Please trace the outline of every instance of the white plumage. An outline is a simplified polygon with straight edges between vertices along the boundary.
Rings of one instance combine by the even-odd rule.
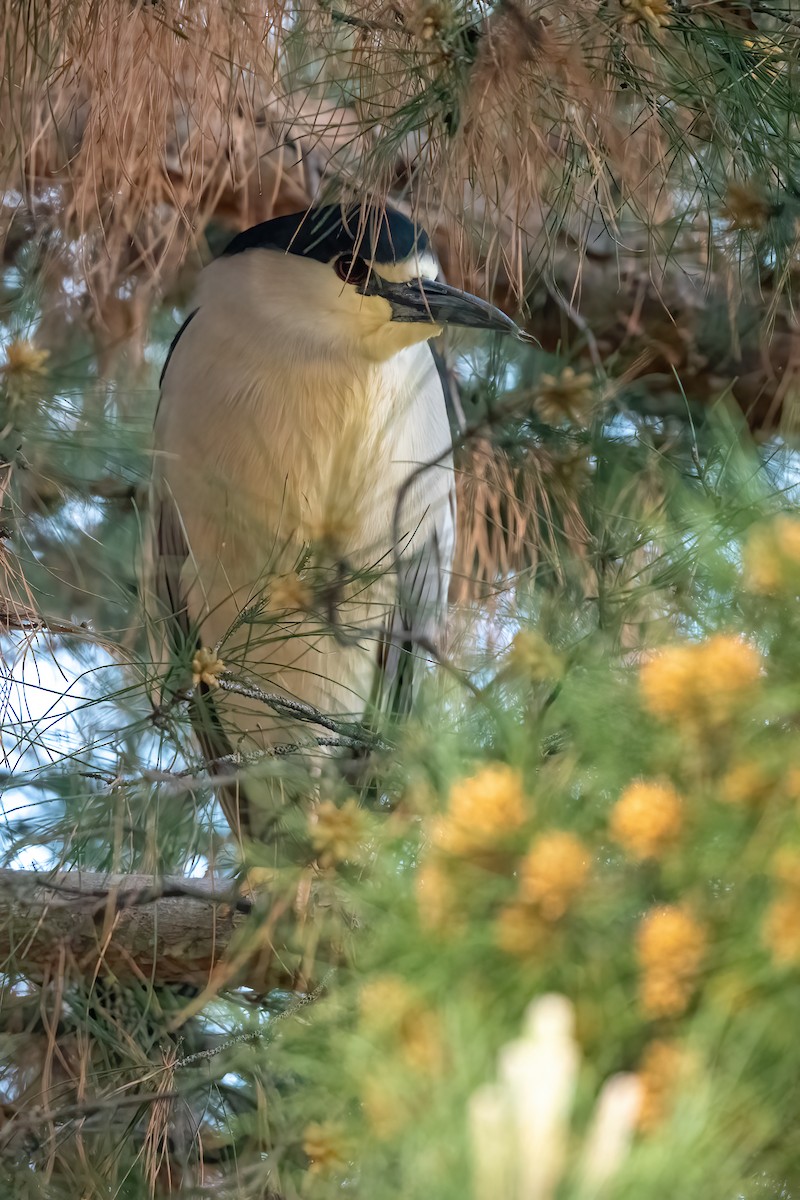
[[[231,672],[252,679],[263,690],[304,702],[327,715],[361,718],[369,706],[407,708],[420,661],[442,635],[454,544],[455,494],[449,424],[443,388],[428,340],[449,323],[520,333],[510,319],[486,302],[436,281],[438,267],[424,234],[393,209],[362,222],[360,210],[328,207],[267,222],[236,237],[223,256],[203,271],[192,315],[169,351],[155,427],[153,579],[160,617],[186,662],[197,646],[215,648]],[[215,693],[212,701],[206,688],[195,698],[193,720],[207,759],[308,739],[308,732],[254,700]],[[219,792],[233,829],[257,830],[252,813],[254,790],[248,780],[246,798],[229,786]],[[311,589],[302,600],[290,595],[301,562]]]
[[[217,261],[205,270],[196,298],[196,313],[175,345],[165,374],[155,430],[154,490],[161,542],[162,604],[178,613],[183,605],[202,645],[216,647],[228,667],[251,675],[264,689],[302,700],[326,713],[362,716],[374,689],[379,659],[398,658],[379,645],[382,634],[399,639],[404,625],[397,612],[394,529],[399,528],[407,577],[399,601],[407,610],[405,627],[428,640],[437,640],[443,626],[454,539],[454,489],[449,426],[442,385],[427,339],[440,330],[433,324],[391,324],[387,301],[355,295],[325,264],[265,249]],[[343,640],[323,631],[320,617],[290,613],[279,623],[230,631],[240,613],[294,570],[305,546],[325,545],[362,580],[338,598],[336,618]],[[238,698],[219,705],[223,728],[235,750],[263,749],[298,733],[259,704]],[[413,478],[396,519],[399,490],[419,465],[438,458],[437,464]]]

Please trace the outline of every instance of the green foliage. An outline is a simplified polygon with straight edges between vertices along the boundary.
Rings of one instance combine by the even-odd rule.
[[[14,928],[0,1007],[0,1180],[19,1198],[190,1196],[557,1200],[798,1195],[795,1020],[800,951],[800,609],[800,527],[793,429],[798,199],[798,14],[795,6],[620,3],[274,7],[266,37],[262,7],[86,3],[23,6],[6,14],[4,264],[0,285],[0,619],[2,865],[238,879],[247,867],[257,894],[230,955],[235,965],[204,990],[155,987],[156,961],[118,978],[102,955],[108,898],[97,899],[98,957],[27,970],[28,927]],[[308,746],[372,748],[355,782],[325,753],[283,753],[229,764],[249,780],[280,779],[286,790],[265,802],[266,839],[243,846],[229,834],[186,718],[194,671],[189,647],[169,667],[154,659],[138,590],[158,372],[183,314],[193,267],[178,277],[169,254],[188,223],[205,248],[223,244],[230,215],[364,189],[429,214],[451,273],[491,281],[509,307],[518,300],[542,347],[459,343],[455,361],[467,426],[457,448],[463,520],[449,647],[408,723],[376,730],[306,723]],[[636,1091],[637,1106],[614,1113],[622,1150],[604,1187],[586,1175],[600,1096],[619,1072]],[[331,545],[309,546],[295,566],[324,632],[350,571]],[[259,639],[286,635],[275,601],[279,580],[239,620]],[[289,126],[312,182],[272,166]],[[524,1102],[553,1119],[546,1139],[518,1125]],[[551,1155],[551,1186],[524,1190],[519,1177]],[[553,1097],[575,1071],[574,1094],[560,1115]],[[545,1047],[535,1032],[554,992]],[[523,1086],[510,1087],[514,1062],[527,1064]],[[215,219],[209,193],[229,206]]]
[[[555,991],[573,1003],[581,1061],[561,1197],[585,1195],[577,1166],[602,1083],[621,1070],[642,1074],[649,1114],[607,1194],[672,1196],[679,1162],[682,1186],[708,1197],[795,1189],[799,1177],[789,1111],[796,1068],[791,1026],[800,944],[798,781],[796,768],[798,526],[791,512],[793,457],[776,446],[757,451],[723,402],[700,424],[669,436],[661,421],[616,416],[601,404],[585,432],[546,425],[533,408],[543,375],[561,368],[551,357],[521,367],[530,383],[490,402],[492,434],[524,475],[547,449],[580,447],[580,482],[560,499],[581,517],[568,537],[553,502],[533,522],[551,529],[551,554],[512,580],[496,579],[490,638],[479,606],[461,607],[462,651],[430,684],[422,710],[377,759],[377,776],[362,794],[362,816],[336,824],[353,790],[328,770],[314,782],[287,764],[296,800],[275,811],[270,844],[246,852],[269,880],[243,944],[251,950],[267,936],[299,990],[260,997],[228,988],[170,1036],[160,993],[66,979],[8,993],[6,1089],[13,1109],[22,1054],[37,1056],[39,1011],[57,1012],[57,1054],[67,1062],[59,1091],[47,1100],[54,1124],[45,1139],[29,1129],[8,1139],[4,1160],[16,1195],[39,1195],[38,1171],[54,1169],[50,1194],[144,1195],[163,1186],[167,1162],[186,1190],[217,1185],[225,1195],[333,1195],[344,1185],[368,1197],[468,1195],[479,1140],[469,1116],[476,1092],[497,1074],[497,1055],[519,1035],[531,1000]],[[184,701],[154,723],[137,675],[89,644],[22,635],[34,662],[80,662],[81,700],[67,691],[60,724],[29,710],[7,727],[24,739],[6,817],[6,860],[159,873],[230,861],[196,753],[178,732]],[[662,829],[648,804],[615,826],[620,797],[642,780],[673,788],[681,803]],[[61,540],[71,501],[58,518],[13,514],[36,537],[42,561]],[[640,933],[648,912],[690,914],[648,951]],[[95,579],[127,553],[117,537],[88,564]],[[90,1087],[76,1100],[73,1061],[80,1061]],[[100,621],[94,592],[73,616]],[[507,766],[482,788],[477,782],[493,763]],[[31,419],[24,434],[36,446],[39,426]],[[115,518],[137,527],[136,510]],[[97,520],[115,521],[106,501]]]

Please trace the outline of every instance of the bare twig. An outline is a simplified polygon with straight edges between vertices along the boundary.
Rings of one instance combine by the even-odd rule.
[[[281,715],[290,716],[298,720],[318,725],[335,733],[343,746],[350,748],[390,749],[389,744],[360,725],[343,719],[327,716],[312,706],[274,693],[268,693],[254,685],[244,683],[222,676],[218,682],[221,690],[255,700]]]
[[[0,630],[9,631],[33,632],[44,631],[56,634],[95,638],[95,636],[86,622],[76,623],[57,618],[46,617],[30,607],[0,597]]]
[[[239,1044],[255,1042],[267,1042],[274,1038],[278,1022],[292,1016],[301,1009],[312,1003],[322,994],[329,979],[334,973],[331,968],[313,991],[298,995],[295,1001],[281,1012],[272,1015],[269,1025],[260,1029],[246,1031],[227,1039],[215,1046],[196,1052],[176,1061],[173,1065],[174,1069],[184,1068],[209,1060]]]

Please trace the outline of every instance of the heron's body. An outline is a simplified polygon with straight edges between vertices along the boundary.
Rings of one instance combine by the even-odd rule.
[[[202,645],[217,646],[227,665],[245,670],[268,691],[282,691],[326,712],[361,716],[374,688],[380,632],[390,627],[397,589],[393,568],[395,526],[403,536],[403,556],[434,552],[421,632],[429,637],[441,629],[454,541],[453,481],[449,425],[440,378],[428,342],[413,343],[385,360],[372,361],[353,348],[315,337],[289,338],[286,305],[264,286],[271,276],[253,254],[243,283],[240,264],[223,258],[208,268],[196,299],[196,313],[176,344],[166,372],[156,426],[156,485],[161,502],[175,508],[189,552],[180,568],[181,594]],[[251,625],[227,636],[238,615],[293,570],[304,547],[327,541],[351,572],[364,578],[340,607],[341,637],[322,633],[319,618],[299,619],[296,611],[280,626],[255,634]],[[279,725],[262,705],[237,699],[237,737],[242,749],[264,748]],[[441,458],[411,481],[395,523],[398,494],[417,466]],[[225,351],[210,357],[210,345]]]
[[[155,429],[154,574],[162,617],[191,646],[215,647],[229,669],[267,691],[302,701],[327,714],[359,718],[374,701],[409,701],[410,662],[441,638],[454,542],[454,486],[449,427],[443,388],[428,340],[448,320],[494,328],[516,327],[484,302],[434,281],[438,268],[423,235],[398,213],[389,213],[359,237],[335,209],[268,222],[237,237],[224,256],[204,270],[191,317],[173,346],[165,371]],[[294,739],[298,731],[257,700],[214,695],[212,732],[199,730],[205,752],[262,750]],[[291,601],[291,583],[302,560],[315,587],[302,601]],[[240,805],[229,798],[223,804],[230,822],[238,828]],[[361,258],[362,237],[371,259]]]

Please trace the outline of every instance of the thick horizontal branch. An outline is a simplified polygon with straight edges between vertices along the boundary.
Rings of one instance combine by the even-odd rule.
[[[187,983],[206,987],[218,969],[231,982],[224,965],[237,944],[238,981],[262,988],[269,985],[263,963],[253,964],[255,977],[251,979],[237,937],[252,905],[233,891],[230,880],[134,875],[110,875],[80,871],[46,873],[0,869],[0,959],[6,969],[37,979],[64,968],[93,975],[106,973],[120,979],[150,980],[153,984]]]

